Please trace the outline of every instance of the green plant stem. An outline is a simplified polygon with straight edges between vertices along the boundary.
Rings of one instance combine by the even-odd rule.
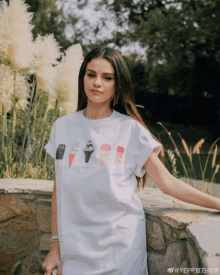
[[[35,83],[35,87],[37,87],[36,76],[35,79],[33,86],[32,84],[32,89],[30,102],[28,110],[28,114],[27,114],[25,127],[23,141],[22,139],[22,144],[20,152],[20,156],[18,166],[20,167],[21,162],[22,162],[24,151],[24,145],[27,133],[27,132],[29,125],[29,120],[30,112],[32,104],[32,101],[34,93],[34,87],[33,87]]]
[[[199,159],[199,161],[201,172],[201,180],[204,180],[204,175],[202,170],[202,166],[200,156],[201,155],[197,154]]]
[[[11,149],[10,154],[11,152],[10,162],[10,166],[12,170],[12,162],[15,151],[14,148],[15,133],[16,117],[16,100],[15,102],[16,96],[15,97],[16,93],[16,79],[17,73],[15,70],[14,75],[14,94],[11,98],[12,114],[12,119],[11,123],[12,127],[11,126],[12,132],[12,136]],[[12,172],[13,174],[13,171]]]
[[[205,165],[204,169],[204,173],[205,173],[207,166],[209,157],[213,147],[215,144],[220,138],[217,138],[216,140],[212,145],[209,151],[207,159]]]

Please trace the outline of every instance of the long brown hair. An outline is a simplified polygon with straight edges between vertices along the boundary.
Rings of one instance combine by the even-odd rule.
[[[98,47],[89,52],[85,58],[81,66],[79,74],[78,85],[78,102],[77,111],[83,110],[87,105],[87,97],[84,90],[84,77],[86,70],[87,64],[94,58],[100,57],[109,61],[112,65],[114,69],[115,73],[115,86],[116,90],[110,107],[123,114],[130,116],[136,120],[146,128],[154,139],[159,142],[159,141],[149,130],[145,124],[135,105],[135,103],[130,74],[126,63],[121,54],[116,50],[112,48],[108,47]],[[137,177],[137,188],[140,192],[140,185],[142,181],[143,190],[146,185],[147,173],[145,173],[143,177]],[[158,156],[164,165],[164,158],[161,150]]]

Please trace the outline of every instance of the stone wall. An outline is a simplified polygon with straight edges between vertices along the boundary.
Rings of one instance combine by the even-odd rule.
[[[141,201],[145,212],[146,220],[148,263],[149,275],[160,275],[172,273],[179,274],[220,274],[220,212],[216,210],[197,206],[183,202],[163,193],[157,188],[147,187],[142,191],[138,191],[137,194]],[[9,275],[28,275],[33,274],[37,275],[46,273],[41,267],[49,251],[50,247],[49,241],[51,236],[51,201],[53,186],[53,181],[24,179],[0,179],[0,274]]]

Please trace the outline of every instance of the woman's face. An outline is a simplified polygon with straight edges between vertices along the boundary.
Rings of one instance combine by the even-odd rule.
[[[111,97],[114,95],[115,91],[115,73],[111,63],[107,60],[100,57],[91,60],[87,65],[85,74],[84,79],[84,90],[89,102],[100,103],[108,103],[110,107],[110,105]]]

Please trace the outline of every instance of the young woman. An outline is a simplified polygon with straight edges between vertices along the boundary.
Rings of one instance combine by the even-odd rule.
[[[105,47],[92,50],[86,57],[81,67],[79,75],[79,88],[77,112],[61,117],[53,124],[50,136],[50,140],[44,148],[55,160],[55,176],[52,200],[52,228],[51,249],[42,266],[46,271],[46,275],[52,274],[52,269],[57,268],[57,274],[70,275],[148,275],[147,260],[145,222],[145,216],[141,202],[135,192],[136,185],[139,191],[141,182],[145,187],[147,174],[151,177],[157,186],[165,193],[184,201],[209,208],[220,209],[220,200],[197,190],[172,176],[163,164],[161,153],[162,145],[149,131],[140,116],[135,106],[130,76],[126,63],[120,53],[112,48]]]

